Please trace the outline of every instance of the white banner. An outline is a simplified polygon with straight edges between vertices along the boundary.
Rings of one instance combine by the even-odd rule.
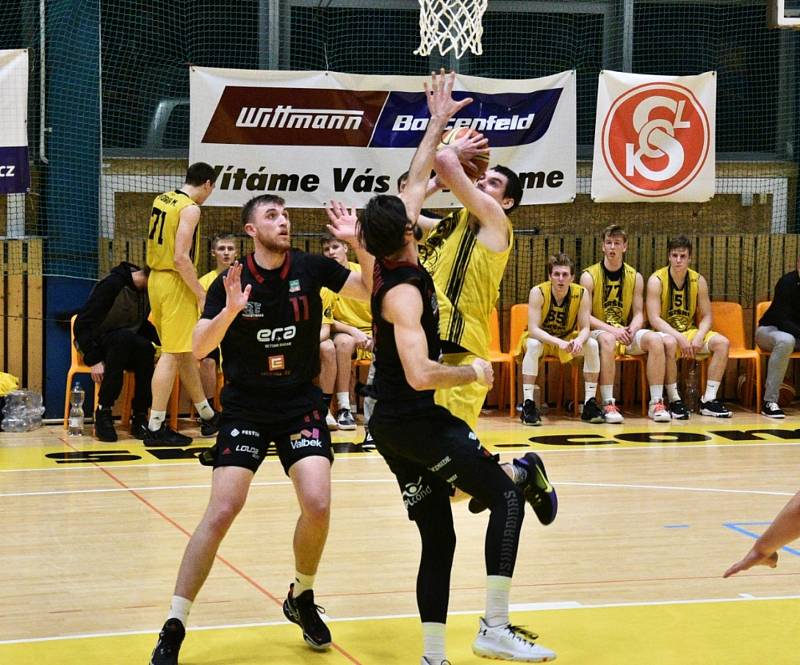
[[[0,133],[0,193],[22,193],[28,191],[30,183],[28,156],[27,127],[28,57],[27,49],[0,50]]]
[[[300,72],[190,68],[191,113],[190,134],[190,162],[205,161],[218,169],[217,187],[205,205],[238,207],[257,194],[271,193],[283,196],[291,207],[320,207],[333,198],[361,208],[375,193],[396,193],[396,179],[407,169],[429,119],[423,85],[426,77],[353,75],[330,72]],[[576,96],[573,70],[543,78],[524,80],[497,80],[457,75],[454,98],[473,97],[475,101],[451,120],[451,126],[473,127],[486,135],[491,147],[491,164],[503,164],[520,174],[524,189],[523,204],[568,202],[574,198],[576,186]],[[427,207],[451,207],[459,205],[450,193],[438,193],[426,201]]]
[[[715,147],[716,72],[708,72],[695,76],[656,76],[621,73],[607,70],[600,72],[599,78],[591,194],[595,202],[700,202],[708,200],[714,196]]]

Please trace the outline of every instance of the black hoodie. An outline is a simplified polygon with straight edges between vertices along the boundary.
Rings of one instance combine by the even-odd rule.
[[[85,304],[78,314],[74,324],[74,333],[76,345],[84,357],[84,361],[91,366],[103,360],[105,356],[105,349],[102,343],[103,336],[110,332],[123,329],[128,329],[153,341],[157,341],[155,330],[147,319],[149,312],[149,302],[146,288],[139,291],[134,285],[132,273],[141,269],[137,266],[123,261],[93,287]]]

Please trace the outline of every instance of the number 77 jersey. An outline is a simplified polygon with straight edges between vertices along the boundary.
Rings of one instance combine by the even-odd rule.
[[[175,270],[174,258],[175,250],[175,242],[182,210],[193,205],[197,205],[187,194],[180,190],[162,193],[154,199],[147,232],[146,262],[149,267],[154,270]],[[199,224],[195,227],[190,250],[190,258],[196,267],[199,254]]]

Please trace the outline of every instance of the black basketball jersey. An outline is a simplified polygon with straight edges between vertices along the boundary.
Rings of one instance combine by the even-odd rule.
[[[330,258],[293,249],[287,253],[282,266],[270,271],[256,265],[253,253],[244,258],[241,278],[242,288],[249,284],[252,288],[247,306],[237,316],[226,332],[221,345],[226,388],[223,392],[223,411],[266,422],[280,416],[292,416],[307,407],[305,396],[313,380],[319,372],[319,352],[322,304],[319,292],[323,286],[338,293],[351,272]],[[209,288],[202,318],[213,319],[225,307],[226,297],[221,276]]]
[[[441,353],[439,335],[439,313],[434,283],[430,275],[421,265],[387,260],[375,261],[371,305],[373,321],[373,337],[375,341],[375,352],[374,356],[375,372],[374,386],[377,398],[382,404],[402,401],[417,400],[433,403],[434,390],[417,391],[408,384],[398,351],[394,333],[394,326],[385,320],[381,314],[382,302],[387,292],[392,288],[404,283],[412,285],[420,291],[423,303],[423,311],[421,321],[428,345],[428,358],[437,362]]]

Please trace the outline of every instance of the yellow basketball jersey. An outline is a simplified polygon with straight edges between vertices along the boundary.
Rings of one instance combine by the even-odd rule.
[[[470,214],[467,209],[461,208],[441,220],[420,251],[420,258],[424,266],[433,277],[439,302],[441,338],[456,344],[482,358],[487,358],[490,336],[488,325],[492,310],[498,298],[499,288],[513,244],[513,228],[507,219],[509,246],[502,252],[494,252],[479,242],[469,223]]]
[[[369,301],[355,299],[337,295],[336,299],[333,306],[333,318],[337,321],[354,327],[367,334],[372,335],[372,321],[370,305]],[[361,273],[361,268],[359,264],[353,262],[349,262],[349,269],[354,272]]]
[[[541,322],[540,327],[549,334],[562,339],[577,329],[577,320],[581,299],[585,290],[581,285],[575,283],[569,284],[569,290],[561,303],[557,303],[553,295],[551,281],[540,283],[536,288],[541,291],[543,298]]]
[[[622,278],[615,280],[609,279],[601,261],[586,268],[585,272],[589,273],[594,283],[592,295],[592,315],[597,318],[613,326],[622,327],[626,326],[630,321],[636,277],[636,269],[626,263],[623,264]]]
[[[336,293],[327,288],[324,287],[320,289],[320,296],[322,303],[322,324],[332,324],[334,320],[333,315],[333,310],[337,295]]]
[[[180,190],[163,193],[154,199],[149,224],[146,254],[147,258],[147,265],[154,270],[175,270],[174,260],[176,236],[180,219],[180,213],[184,208],[196,204],[190,197]],[[196,266],[199,254],[199,224],[195,228],[190,250],[190,258]]]
[[[217,277],[220,273],[215,269],[210,271],[198,279],[204,291],[208,291],[211,284]]]
[[[661,317],[678,332],[683,332],[692,328],[696,328],[695,317],[698,291],[699,275],[695,270],[688,269],[686,278],[682,287],[678,289],[669,272],[669,265],[652,273],[661,281]]]

